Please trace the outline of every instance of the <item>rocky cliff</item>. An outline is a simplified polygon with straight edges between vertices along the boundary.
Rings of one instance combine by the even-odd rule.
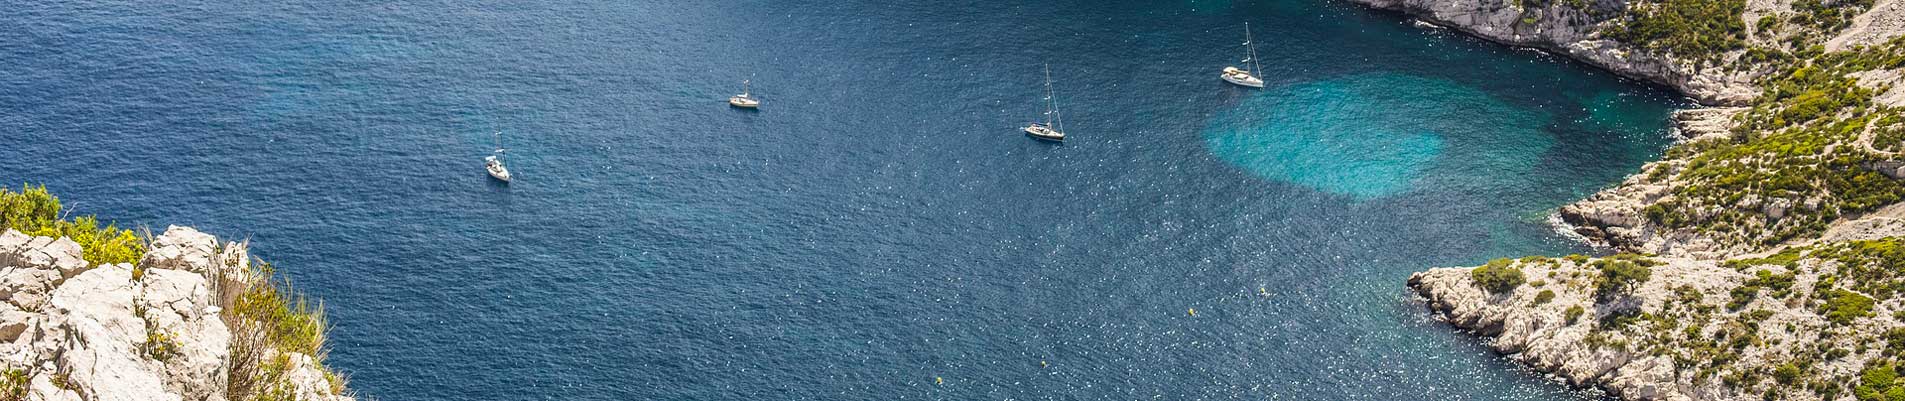
[[[1597,245],[1629,254],[1606,257],[1530,258],[1494,261],[1479,267],[1434,269],[1414,275],[1408,282],[1438,318],[1479,335],[1507,357],[1582,385],[1598,385],[1627,399],[1712,400],[1783,399],[1818,400],[1905,400],[1905,296],[1905,251],[1900,238],[1905,235],[1905,103],[1905,0],[1350,0],[1377,8],[1389,9],[1501,43],[1547,49],[1628,76],[1670,86],[1707,105],[1736,106],[1685,110],[1673,116],[1682,139],[1664,157],[1614,186],[1556,211],[1556,221]]]
[[[1620,1],[1609,5],[1582,2],[1574,6],[1559,2],[1542,6],[1533,1],[1499,0],[1350,0],[1367,6],[1401,11],[1420,19],[1503,44],[1537,48],[1565,55],[1622,75],[1675,88],[1705,104],[1720,105],[1746,104],[1759,95],[1760,90],[1751,84],[1752,72],[1730,70],[1716,64],[1705,64],[1658,52],[1653,52],[1602,36],[1601,31],[1609,18],[1602,15],[1620,7]]]
[[[68,238],[32,237],[10,229],[0,234],[0,307],[0,400],[352,400],[341,378],[321,366],[321,355],[308,354],[313,349],[293,350],[267,338],[285,333],[244,312],[282,299],[257,295],[277,293],[252,267],[244,244],[224,242],[190,228],[172,227],[150,241],[149,250],[138,264],[92,264],[83,259],[81,245]]]
[[[1627,399],[1694,400],[1803,400],[1872,399],[1890,392],[1905,393],[1905,381],[1894,379],[1905,364],[1905,299],[1896,294],[1905,284],[1905,243],[1895,238],[1823,243],[1760,258],[1714,260],[1623,255],[1604,258],[1526,258],[1516,261],[1500,260],[1478,268],[1440,268],[1414,274],[1408,282],[1440,319],[1485,337],[1489,346],[1514,360],[1558,375],[1577,385],[1598,385]],[[1500,277],[1520,277],[1524,282],[1500,285]],[[1632,286],[1610,289],[1608,283],[1626,279]]]

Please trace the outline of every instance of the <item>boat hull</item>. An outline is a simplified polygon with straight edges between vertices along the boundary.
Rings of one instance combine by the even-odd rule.
[[[1236,85],[1254,88],[1260,88],[1264,87],[1264,83],[1261,79],[1251,76],[1246,73],[1228,73],[1220,75],[1223,80]]]
[[[1056,142],[1062,142],[1064,139],[1064,134],[1041,125],[1033,125],[1022,129],[1027,135],[1037,139]]]
[[[754,109],[758,108],[760,101],[738,96],[734,97],[731,97],[728,102],[732,107],[750,109]]]
[[[511,174],[494,155],[486,158],[486,173],[492,178],[507,183],[511,181]]]

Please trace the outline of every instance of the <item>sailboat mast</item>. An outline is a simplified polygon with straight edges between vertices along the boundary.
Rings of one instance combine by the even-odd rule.
[[[1049,63],[1046,67],[1048,97],[1050,98],[1050,113],[1052,117],[1052,127],[1055,131],[1063,133],[1062,120],[1062,115],[1057,104],[1055,89],[1053,87],[1049,69]]]
[[[1252,76],[1261,77],[1260,66],[1254,48],[1254,39],[1248,26],[1248,22],[1244,22],[1244,26],[1246,31],[1247,56],[1250,61],[1252,70],[1251,69]]]
[[[744,91],[743,96],[748,96],[751,92],[750,93],[751,87],[751,80],[744,80]]]
[[[1045,64],[1046,86],[1045,99],[1046,107],[1045,114],[1046,120],[1045,122],[1047,126],[1056,129],[1054,122],[1054,116],[1056,112],[1056,102],[1051,80],[1049,64]]]

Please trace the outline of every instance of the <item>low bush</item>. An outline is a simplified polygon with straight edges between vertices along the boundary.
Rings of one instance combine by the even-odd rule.
[[[1490,292],[1498,294],[1510,292],[1525,282],[1525,277],[1522,271],[1514,265],[1513,261],[1506,259],[1495,259],[1482,266],[1476,268],[1471,271],[1471,276],[1475,283]]]
[[[1551,290],[1543,290],[1534,298],[1534,305],[1542,305],[1551,302],[1557,295]]]
[[[1819,312],[1830,322],[1841,325],[1848,324],[1859,318],[1871,316],[1875,302],[1872,298],[1861,295],[1857,293],[1840,289],[1835,289],[1828,291],[1823,291],[1819,294],[1825,301],[1821,306]]]
[[[1717,59],[1722,52],[1745,48],[1746,26],[1741,17],[1747,3],[1743,0],[1658,0],[1629,2],[1627,11],[1619,20],[1604,31],[1607,36],[1626,43],[1634,44],[1690,60],[1703,61]]]
[[[42,186],[23,185],[22,189],[16,192],[10,188],[0,187],[0,230],[11,228],[32,236],[67,237],[80,245],[83,259],[93,264],[136,263],[142,258],[145,251],[144,242],[130,230],[122,229],[110,223],[101,228],[95,216],[81,216],[70,219],[62,219],[63,208],[58,198],[52,195]]]
[[[4,372],[0,372],[0,401],[21,401],[26,399],[30,387],[29,376],[25,371],[18,369],[6,369]]]

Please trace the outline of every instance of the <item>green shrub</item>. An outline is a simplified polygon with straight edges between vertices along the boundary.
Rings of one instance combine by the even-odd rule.
[[[11,228],[29,235],[55,237],[67,237],[80,245],[83,259],[93,264],[136,263],[142,258],[145,251],[143,241],[130,230],[120,229],[111,223],[102,228],[94,216],[81,216],[70,219],[61,219],[62,208],[59,199],[51,194],[42,186],[25,185],[17,193],[10,188],[0,187],[0,230]]]
[[[1596,296],[1603,300],[1609,299],[1614,295],[1626,293],[1643,284],[1651,278],[1651,267],[1659,263],[1637,255],[1623,254],[1598,260],[1592,264],[1602,273],[1596,283]]]
[[[1692,305],[1698,305],[1704,300],[1705,294],[1696,288],[1690,285],[1682,285],[1674,289],[1677,300],[1683,304]]]
[[[250,269],[221,269],[217,272],[218,298],[230,300],[224,311],[224,318],[233,334],[228,353],[230,361],[227,383],[228,392],[233,400],[295,400],[295,387],[285,372],[291,362],[286,358],[291,351],[312,356],[321,370],[325,356],[325,330],[328,326],[320,305],[313,305],[294,291],[289,282],[277,276],[271,264],[259,261]],[[327,375],[337,393],[344,394],[342,377]]]
[[[1604,31],[1606,36],[1627,43],[1693,60],[1716,59],[1721,52],[1744,48],[1745,26],[1741,16],[1745,9],[1745,0],[1660,0],[1629,2],[1627,11],[1619,20]]]
[[[321,365],[325,355],[324,345],[326,324],[321,305],[314,305],[293,290],[289,282],[277,276],[271,264],[258,262],[251,269],[215,268],[208,278],[223,309],[221,315],[231,333],[226,387],[230,399],[237,401],[293,400],[296,396],[295,388],[284,372],[291,366],[288,351],[311,355]],[[84,259],[92,263],[137,263],[146,251],[144,241],[130,231],[108,224],[102,228],[92,215],[63,219],[60,201],[43,187],[27,185],[17,192],[0,186],[0,229],[13,228],[30,235],[67,237],[80,244]],[[148,323],[146,340],[138,345],[140,352],[155,360],[164,361],[179,355],[180,346],[173,334],[159,330]],[[0,379],[0,401],[9,401],[7,382],[17,373],[24,379],[25,372],[7,371]],[[344,379],[324,370],[334,392],[344,394]],[[55,373],[51,378],[56,387],[67,388],[66,375]],[[135,313],[143,318],[144,310],[136,308]],[[136,280],[144,271],[135,269]]]
[[[1476,268],[1471,271],[1471,276],[1475,283],[1490,292],[1498,294],[1510,292],[1525,282],[1524,274],[1520,269],[1514,266],[1513,261],[1506,259],[1495,259],[1482,266]]]
[[[1543,290],[1534,298],[1534,305],[1542,305],[1551,302],[1557,295],[1551,290]]]
[[[1824,291],[1819,294],[1826,302],[1820,307],[1820,311],[1828,321],[1838,324],[1849,324],[1858,318],[1872,315],[1872,309],[1875,303],[1873,299],[1859,294],[1841,289],[1833,289],[1829,291]]]
[[[1567,324],[1570,325],[1574,324],[1578,319],[1581,316],[1585,313],[1585,309],[1579,305],[1575,305],[1568,308],[1564,311],[1564,318]]]
[[[21,401],[26,399],[30,388],[29,376],[25,371],[18,369],[7,369],[3,372],[0,372],[0,401]]]
[[[156,361],[165,362],[178,355],[180,345],[173,336],[148,324],[147,337],[145,342],[139,345],[146,356]]]
[[[229,313],[244,318],[264,323],[265,333],[271,345],[282,351],[317,355],[324,341],[325,321],[321,308],[309,304],[305,298],[290,290],[289,282],[277,282],[272,279],[275,272],[269,263],[262,265],[260,280],[264,282],[251,285],[237,296]]]
[[[1896,386],[1898,374],[1894,365],[1888,362],[1874,362],[1867,365],[1865,369],[1860,372],[1858,384],[1854,387],[1853,392],[1857,399],[1863,401],[1889,401],[1891,393],[1895,390],[1905,391],[1905,386]]]
[[[1776,381],[1783,385],[1791,385],[1798,381],[1801,374],[1800,368],[1792,362],[1788,362],[1776,368],[1773,375]]]

